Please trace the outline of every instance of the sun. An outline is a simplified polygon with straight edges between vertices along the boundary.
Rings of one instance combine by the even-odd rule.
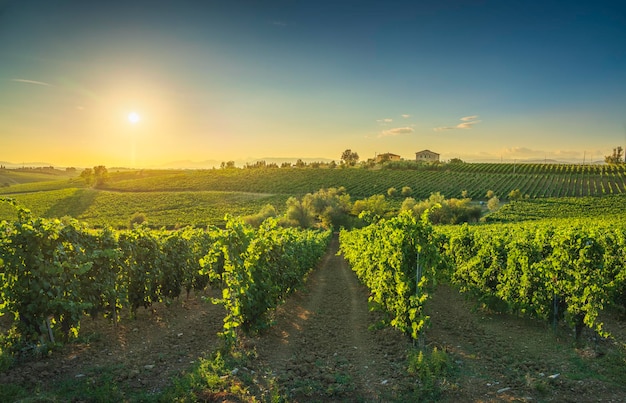
[[[135,112],[132,112],[128,114],[128,119],[131,124],[135,124],[139,122],[141,119],[140,115]]]

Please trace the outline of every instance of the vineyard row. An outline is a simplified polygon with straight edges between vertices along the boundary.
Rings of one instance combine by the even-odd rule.
[[[433,285],[440,281],[450,281],[464,292],[470,292],[490,308],[547,320],[555,325],[563,319],[575,329],[577,338],[585,326],[602,333],[602,324],[597,317],[609,305],[626,307],[626,228],[613,226],[612,222],[600,223],[587,222],[560,224],[542,223],[488,226],[461,226],[451,227],[435,232],[426,220],[419,221],[406,213],[361,229],[341,232],[340,239],[342,252],[360,279],[371,291],[371,301],[388,312],[391,325],[417,339],[428,319],[422,311]]]
[[[117,232],[110,229],[93,230],[72,219],[65,220],[33,218],[28,211],[18,207],[18,221],[0,223],[0,257],[1,297],[0,312],[14,319],[10,342],[16,345],[60,338],[67,339],[78,335],[81,319],[86,314],[92,316],[105,315],[117,322],[121,310],[128,309],[132,316],[138,308],[179,297],[182,291],[201,290],[211,284],[224,288],[221,301],[228,312],[224,322],[224,334],[234,336],[238,327],[251,333],[267,325],[267,313],[301,283],[307,272],[313,268],[325,251],[331,233],[280,227],[270,218],[257,231],[236,219],[229,218],[225,229],[212,228],[205,230],[189,228],[177,231],[155,231],[142,226],[129,230]]]

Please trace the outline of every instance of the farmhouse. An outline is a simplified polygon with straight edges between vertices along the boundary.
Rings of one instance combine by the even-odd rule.
[[[379,163],[389,161],[400,161],[402,156],[391,153],[384,153],[376,156],[375,161],[377,163]]]
[[[416,153],[416,161],[419,162],[439,162],[440,154],[433,152],[429,150],[423,150]]]

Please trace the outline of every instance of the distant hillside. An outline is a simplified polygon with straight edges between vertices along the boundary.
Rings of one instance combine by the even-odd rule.
[[[352,197],[368,197],[375,194],[387,194],[388,188],[395,187],[399,192],[405,187],[410,188],[410,195],[415,198],[427,198],[431,193],[440,192],[447,197],[460,197],[464,189],[472,199],[484,199],[487,191],[492,190],[501,199],[506,199],[512,190],[519,189],[523,195],[531,198],[597,196],[626,193],[626,173],[624,166],[547,164],[463,164],[442,164],[437,166],[415,165],[415,169],[307,168],[220,169],[199,171],[142,171],[135,173],[112,174],[107,189],[125,191],[218,191],[297,195],[314,192],[322,188],[343,186]]]
[[[414,169],[364,168],[246,168],[194,170],[121,170],[109,169],[110,177],[104,188],[92,189],[82,179],[11,170],[0,170],[0,184],[8,180],[14,181],[0,188],[0,196],[14,199],[38,215],[49,217],[73,216],[95,225],[127,226],[131,216],[137,212],[146,214],[149,224],[158,227],[162,226],[223,224],[225,214],[242,215],[255,213],[268,203],[281,212],[290,196],[300,196],[330,187],[344,187],[354,201],[382,193],[393,206],[399,206],[407,196],[424,200],[437,191],[449,198],[460,198],[465,191],[473,200],[484,200],[488,189],[505,201],[512,190],[519,189],[524,197],[537,203],[511,203],[510,209],[503,209],[489,219],[504,221],[538,219],[545,217],[579,217],[623,211],[626,189],[626,173],[624,166],[545,164],[461,164],[413,165]],[[15,213],[11,206],[0,203],[0,219],[14,219]],[[389,196],[389,188],[396,188],[395,195]],[[597,203],[591,199],[609,195]],[[563,197],[576,197],[574,201]]]
[[[55,169],[20,168],[18,169],[0,169],[0,189],[5,189],[12,186],[42,182],[57,181],[61,179],[65,179],[72,178],[78,175],[78,173]]]
[[[47,162],[29,162],[17,163],[4,161],[0,161],[0,166],[2,166],[8,169],[13,169],[27,167],[43,167],[47,166],[48,167],[53,165]]]

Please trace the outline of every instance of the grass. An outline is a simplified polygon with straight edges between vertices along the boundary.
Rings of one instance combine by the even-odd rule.
[[[34,215],[49,218],[71,216],[96,227],[109,225],[115,228],[127,228],[132,217],[137,213],[143,213],[149,226],[156,227],[194,226],[201,227],[209,225],[223,225],[225,213],[242,216],[257,213],[265,204],[273,204],[279,212],[284,209],[287,196],[281,195],[254,194],[239,192],[216,192],[212,191],[192,192],[112,192],[81,188],[68,188],[52,191],[11,195],[18,203],[31,210]],[[5,203],[0,203],[0,219],[11,220],[16,218],[16,213],[13,207]]]

